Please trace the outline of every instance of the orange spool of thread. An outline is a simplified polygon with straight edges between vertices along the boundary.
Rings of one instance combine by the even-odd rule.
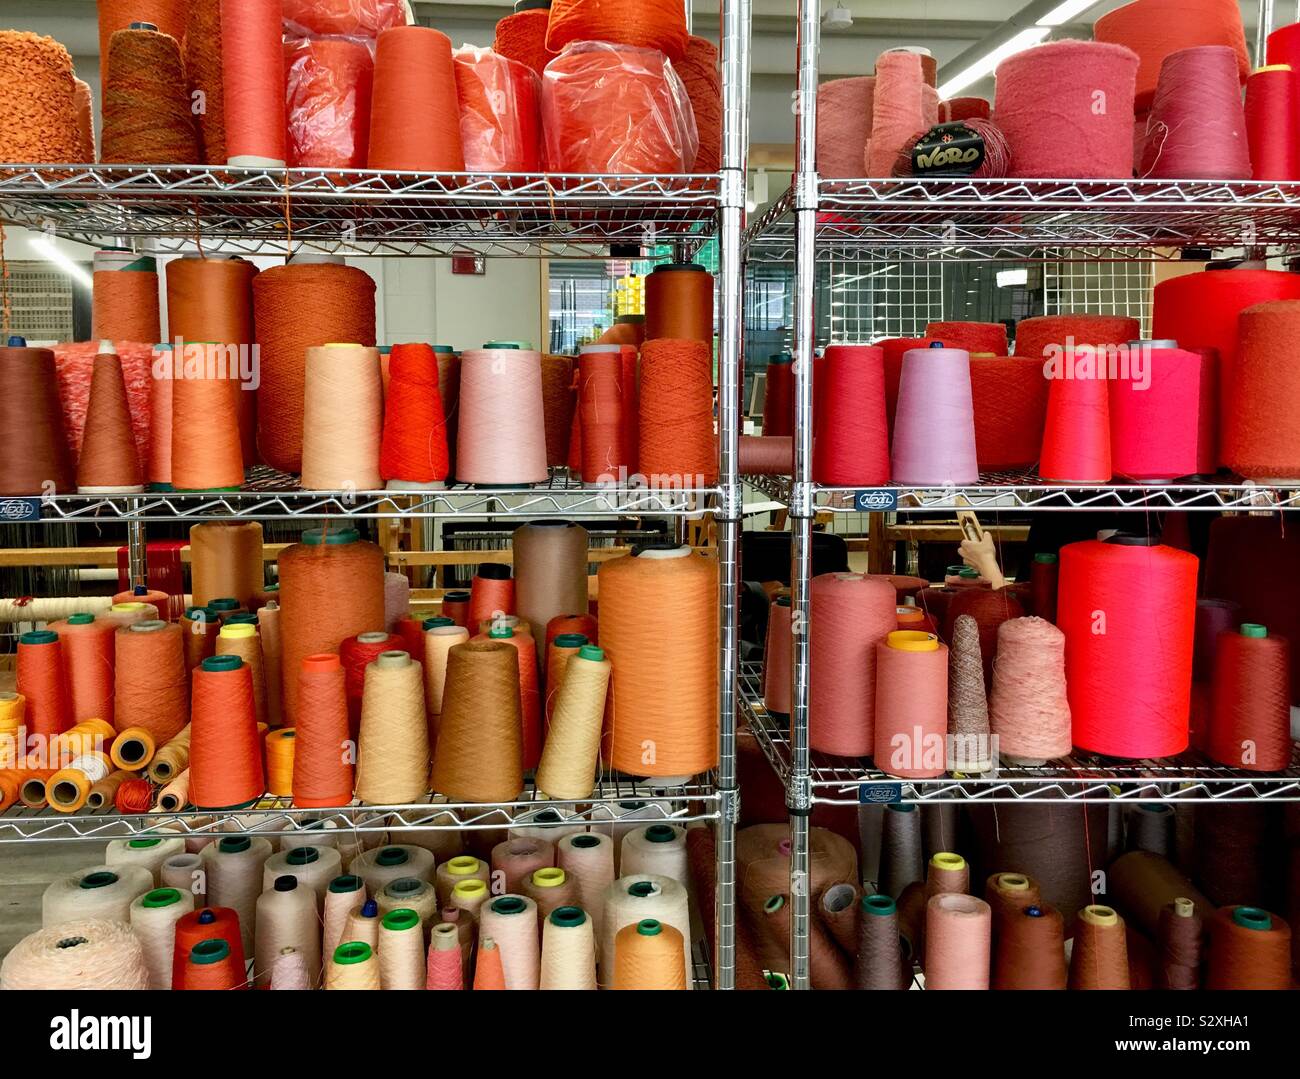
[[[640,393],[640,424],[639,469],[652,486],[687,487],[711,486],[718,481],[717,444],[714,431],[712,361],[710,349],[697,340],[658,339],[645,342]]]
[[[366,43],[339,38],[307,38],[285,43],[284,52],[287,87],[287,159],[289,167],[326,169],[335,168],[366,168],[374,61]]]
[[[390,489],[411,489],[430,485],[441,486],[450,471],[445,416],[438,388],[438,368],[435,354],[428,344],[398,344],[393,347],[390,360],[390,381],[385,397],[385,409],[380,471]]]
[[[92,338],[102,340],[154,343],[161,339],[158,296],[159,284],[155,259],[126,250],[96,251],[94,256],[93,285]]]
[[[90,393],[77,468],[78,492],[89,494],[133,493],[143,491],[143,473],[132,430],[130,411],[121,361],[113,351],[111,342],[104,341],[94,361]]]
[[[945,740],[947,724],[948,649],[934,635],[910,631],[894,631],[875,646],[876,656],[874,759],[877,766],[890,774],[910,778],[931,778],[943,775],[946,769]]]
[[[220,348],[208,347],[204,357],[207,369],[202,372],[205,378],[225,377],[238,387],[236,399],[241,449],[245,466],[255,463],[256,396],[252,389],[245,389],[245,379],[250,383],[255,373],[251,364],[251,347],[254,342],[252,284],[258,272],[255,266],[244,259],[184,256],[169,263],[166,270],[168,323],[170,336],[185,347],[182,353],[183,374],[188,377],[200,354],[187,346],[216,343]]]
[[[384,626],[384,556],[379,546],[361,541],[355,528],[332,530],[310,530],[304,533],[301,542],[286,549],[279,558],[282,641],[282,665],[285,725],[293,726],[298,719],[298,672],[303,659],[308,655],[337,650],[345,639]]]
[[[199,607],[189,607],[179,621],[183,636],[184,658],[187,672],[200,664],[203,659],[215,654],[215,641],[220,629],[219,613],[209,608]]]
[[[353,736],[349,726],[344,673],[339,657],[331,652],[304,657],[300,666],[298,695],[302,706],[301,720],[294,729],[297,733],[293,760],[292,793],[295,806],[309,808],[346,805],[352,798],[354,775],[352,757],[344,751]]]
[[[685,55],[689,39],[684,6],[673,0],[645,0],[633,7],[612,5],[604,0],[552,0],[546,43],[548,48],[560,51],[573,42],[605,41],[657,50],[675,62]]]
[[[1235,365],[1227,374],[1232,383],[1222,449],[1223,464],[1251,480],[1290,479],[1300,475],[1300,375],[1292,358],[1294,335],[1300,327],[1300,300],[1266,302],[1242,311],[1239,318],[1239,341]]]
[[[473,592],[465,590],[453,590],[445,593],[441,606],[441,615],[450,618],[454,624],[463,628],[468,628],[470,624],[469,610]]]
[[[645,335],[647,342],[658,338],[694,339],[706,345],[711,357],[714,335],[714,277],[700,265],[689,263],[668,263],[659,265],[644,279],[646,312]]]
[[[691,35],[684,56],[674,66],[681,78],[691,102],[699,140],[699,147],[692,171],[699,173],[717,172],[721,165],[721,83],[718,65],[718,49],[706,39]]]
[[[189,982],[189,957],[195,947],[207,941],[223,942],[229,950],[233,965],[241,973],[244,969],[244,956],[238,915],[233,909],[214,906],[188,912],[177,920],[175,927],[172,989],[191,989]]]
[[[518,654],[518,672],[521,706],[523,766],[525,770],[536,768],[540,760],[542,744],[542,728],[537,663],[536,644],[529,634],[515,632],[510,626],[503,626],[472,638],[474,642],[501,641],[512,646]]]
[[[571,430],[575,415],[575,403],[572,391],[575,363],[571,357],[551,354],[542,354],[542,376],[543,404],[548,466],[561,467],[568,463]]]
[[[989,471],[1028,467],[1039,459],[1047,408],[1049,383],[1043,374],[1042,360],[1011,357],[999,353],[994,357],[971,355],[970,370],[977,458],[980,471]]]
[[[496,26],[493,51],[501,55],[525,64],[540,76],[548,63],[559,54],[546,46],[551,0],[515,0],[514,13],[499,20]]]
[[[577,413],[581,431],[581,473],[584,483],[626,482],[629,464],[626,456],[627,440],[626,429],[637,422],[636,412],[628,410],[624,386],[624,373],[620,345],[585,345],[580,351],[578,378],[579,384]]]
[[[245,975],[242,966],[237,968],[229,945],[225,940],[209,939],[196,944],[187,957],[183,988],[187,990],[234,990],[247,988]]]
[[[258,388],[258,450],[267,464],[282,471],[298,473],[302,466],[303,423],[306,349],[334,342],[354,342],[369,348],[375,344],[375,282],[365,271],[345,265],[333,256],[299,257],[287,265],[275,267],[258,275],[253,282],[254,317],[261,358],[261,382]]]
[[[481,622],[492,620],[496,615],[511,615],[516,613],[515,585],[509,566],[501,563],[481,563],[472,581],[466,616],[466,627],[476,631]]]
[[[107,57],[111,38],[116,31],[126,29],[134,22],[146,22],[156,25],[161,33],[169,35],[179,41],[186,36],[186,10],[189,0],[97,0],[99,47],[99,57]]]
[[[693,776],[717,763],[717,615],[716,608],[717,564],[684,547],[644,547],[633,554],[602,563],[598,573],[601,614],[600,644],[613,665],[607,717],[608,751],[604,755],[613,768],[630,774],[663,777]],[[664,699],[663,709],[646,710],[645,700]],[[664,674],[671,671],[670,697],[665,701]]]
[[[376,53],[368,160],[369,168],[396,171],[463,172],[465,167],[461,141],[455,77],[450,39],[430,27],[404,26],[387,29],[379,35]]]
[[[180,626],[156,620],[148,620],[117,628],[114,637],[115,661],[114,722],[120,730],[135,727],[145,728],[160,746],[176,736],[187,723],[189,708],[188,681],[184,655],[184,634]]]
[[[368,631],[343,640],[339,646],[339,654],[345,676],[345,691],[347,702],[351,735],[355,739],[359,730],[363,700],[366,668],[385,652],[403,650],[403,641],[399,636],[377,631]]]
[[[1283,771],[1289,765],[1292,751],[1290,732],[1290,643],[1283,637],[1269,635],[1265,626],[1246,622],[1236,630],[1218,634],[1212,685],[1212,715],[1207,750],[1214,759],[1225,766],[1263,772]]]
[[[230,809],[250,806],[264,793],[266,785],[263,767],[261,739],[257,727],[251,670],[238,656],[226,655],[208,658],[192,672],[192,705],[190,763],[190,795],[197,809]]]
[[[265,585],[263,530],[261,522],[205,522],[191,527],[189,535],[193,600],[196,607],[203,607],[220,598],[233,597],[241,607],[250,608]]]
[[[72,710],[62,646],[58,634],[49,630],[26,632],[19,639],[17,650],[17,692],[26,699],[25,721],[28,736],[48,737],[57,735],[73,726]]]
[[[183,43],[185,64],[192,101],[196,93],[202,93],[205,108],[197,118],[205,163],[219,165],[227,161],[223,80],[221,10],[221,0],[188,0],[185,39]]]
[[[280,797],[290,797],[293,790],[294,764],[296,752],[296,728],[283,728],[268,732],[265,739],[266,784],[268,793]]]
[[[240,425],[240,390],[238,382],[225,377],[221,366],[218,346],[186,345],[184,377],[174,380],[172,388],[172,484],[178,490],[236,490],[241,486],[244,476],[244,459]]]
[[[259,168],[284,166],[286,159],[285,75],[281,41],[282,0],[221,0],[220,11],[223,92],[227,165]]]
[[[114,624],[98,620],[91,614],[75,614],[63,621],[51,623],[48,628],[56,633],[60,640],[73,721],[79,723],[87,719],[100,718],[112,724],[114,709]]]
[[[1210,921],[1209,962],[1205,985],[1206,990],[1286,990],[1292,988],[1290,952],[1292,932],[1285,920],[1262,909],[1244,906],[1228,906],[1217,910]]]
[[[180,44],[184,28],[175,36],[156,31],[151,23],[135,23],[133,28],[115,30],[103,55],[103,80],[101,161],[111,164],[198,164],[203,155],[188,93]]]
[[[1108,379],[1089,375],[1085,377],[1058,377],[1050,381],[1039,467],[1039,474],[1046,481],[1059,483],[1108,484],[1113,477],[1111,451]],[[1068,366],[1076,360],[1076,354],[1068,353],[1064,361]]]
[[[618,990],[683,990],[687,989],[681,930],[654,919],[644,919],[619,929],[615,940],[613,989]]]
[[[585,614],[574,614],[558,615],[548,621],[545,633],[545,643],[548,650],[557,637],[563,634],[579,634],[587,637],[589,643],[598,644],[598,626],[595,616]]]

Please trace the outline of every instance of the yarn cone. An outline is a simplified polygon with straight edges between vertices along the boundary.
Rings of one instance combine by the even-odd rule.
[[[109,342],[104,342],[94,362],[82,443],[77,469],[78,489],[89,492],[139,489],[142,482],[142,472],[132,432],[130,410],[121,362]]]
[[[971,615],[961,615],[955,620],[949,650],[948,732],[950,736],[948,752],[948,767],[950,771],[975,772],[988,770],[992,765],[989,743],[990,727],[978,624]]]

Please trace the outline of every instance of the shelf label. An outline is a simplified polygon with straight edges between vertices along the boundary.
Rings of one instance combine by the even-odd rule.
[[[855,504],[858,511],[863,512],[883,512],[896,511],[898,504],[898,490],[890,488],[874,488],[855,491]]]
[[[899,804],[902,800],[902,782],[865,782],[859,785],[859,803],[864,804]]]
[[[31,498],[13,497],[0,499],[0,522],[8,523],[41,521],[41,498]]]

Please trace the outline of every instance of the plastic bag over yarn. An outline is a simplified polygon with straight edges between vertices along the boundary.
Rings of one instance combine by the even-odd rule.
[[[413,24],[414,20],[408,0],[283,0],[283,19],[286,30],[299,36],[324,35],[376,38],[384,30],[393,27]]]
[[[371,49],[364,43],[339,38],[286,40],[284,46],[287,100],[288,167],[327,168],[365,168],[367,159],[374,63]]]
[[[544,71],[542,107],[549,170],[554,172],[632,174],[685,173],[692,171],[698,149],[698,136],[693,111],[685,86],[664,54],[654,50],[584,41],[570,46]]]
[[[459,107],[460,130],[466,170],[472,172],[536,172],[542,169],[540,110],[540,82],[537,74],[525,65],[487,49],[466,45],[454,51],[453,56]]]

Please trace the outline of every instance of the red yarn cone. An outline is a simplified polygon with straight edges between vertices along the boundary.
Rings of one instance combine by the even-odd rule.
[[[445,480],[450,469],[445,416],[438,388],[438,364],[432,347],[426,344],[400,344],[393,347],[390,358],[390,380],[385,401],[385,413],[380,465],[384,480],[412,483],[433,483]]]

